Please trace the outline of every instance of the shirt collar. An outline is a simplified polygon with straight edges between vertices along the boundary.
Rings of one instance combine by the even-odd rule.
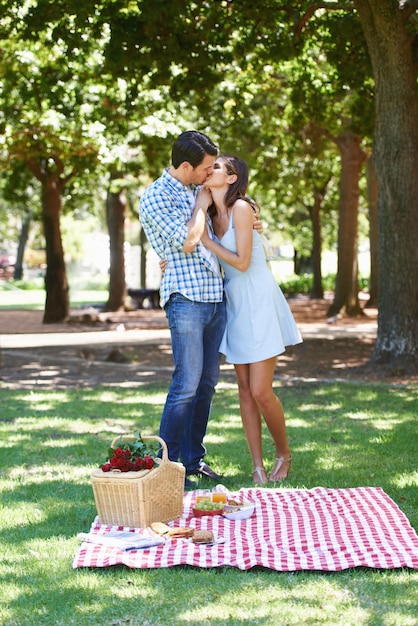
[[[194,193],[197,187],[196,185],[192,184],[188,186],[185,185],[180,181],[172,176],[169,172],[169,168],[163,169],[162,179],[168,184],[178,192],[186,190],[186,191],[190,191],[190,190]]]

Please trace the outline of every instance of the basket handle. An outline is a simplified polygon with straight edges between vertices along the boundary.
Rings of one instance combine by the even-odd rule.
[[[167,462],[168,458],[168,450],[167,445],[163,439],[158,436],[141,436],[142,440],[155,440],[159,442],[161,446],[162,450],[162,461]],[[114,449],[118,442],[122,440],[123,442],[136,441],[137,437],[134,435],[124,434],[126,435],[122,435],[116,436],[112,441],[110,447]]]

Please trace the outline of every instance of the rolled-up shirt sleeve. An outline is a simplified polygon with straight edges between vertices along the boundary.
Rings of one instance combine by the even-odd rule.
[[[217,302],[223,299],[223,285],[218,263],[209,259],[203,244],[199,243],[194,251],[188,253],[184,252],[183,247],[188,234],[187,224],[191,217],[194,207],[195,199],[193,191],[172,177],[165,171],[162,176],[146,189],[140,201],[139,214],[141,224],[150,244],[159,257],[168,261],[168,266],[164,273],[161,286],[161,299],[162,305],[167,301],[171,293],[178,292],[192,300]]]
[[[185,241],[188,233],[187,223],[190,218],[192,208],[189,204],[188,198],[186,194],[180,207],[175,203],[177,199],[165,191],[156,187],[153,194],[145,194],[141,200],[140,205],[140,218],[141,224],[151,244],[157,253],[161,258],[165,258],[165,251],[167,244],[175,249],[182,250]]]

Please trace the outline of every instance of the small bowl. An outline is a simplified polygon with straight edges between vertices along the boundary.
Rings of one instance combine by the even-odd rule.
[[[227,519],[235,521],[236,520],[244,520],[249,518],[253,515],[255,508],[255,504],[249,503],[243,503],[240,505],[227,505],[224,507],[223,516]]]
[[[194,507],[193,508],[193,515],[196,517],[211,516],[222,515],[224,512],[224,508],[214,509],[198,509]]]
[[[234,500],[230,500],[225,504],[224,508],[224,512],[230,512],[234,511],[239,508],[254,506],[255,508],[255,504],[251,502],[242,500],[243,501]]]

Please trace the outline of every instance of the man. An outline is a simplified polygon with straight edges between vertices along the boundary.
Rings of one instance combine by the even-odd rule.
[[[212,201],[210,192],[201,187],[198,192],[195,187],[203,184],[211,173],[218,149],[205,134],[195,131],[186,131],[177,138],[172,149],[172,165],[146,189],[140,203],[140,221],[150,243],[159,257],[167,262],[161,285],[161,303],[166,313],[171,334],[174,369],[160,424],[160,437],[167,443],[169,459],[175,462],[180,458],[186,469],[186,487],[194,486],[187,476],[194,475],[215,480],[222,479],[203,461],[206,451],[203,441],[206,432],[214,390],[219,377],[220,357],[218,348],[225,329],[226,320],[222,278],[217,260],[200,242],[207,219],[207,211]]]

